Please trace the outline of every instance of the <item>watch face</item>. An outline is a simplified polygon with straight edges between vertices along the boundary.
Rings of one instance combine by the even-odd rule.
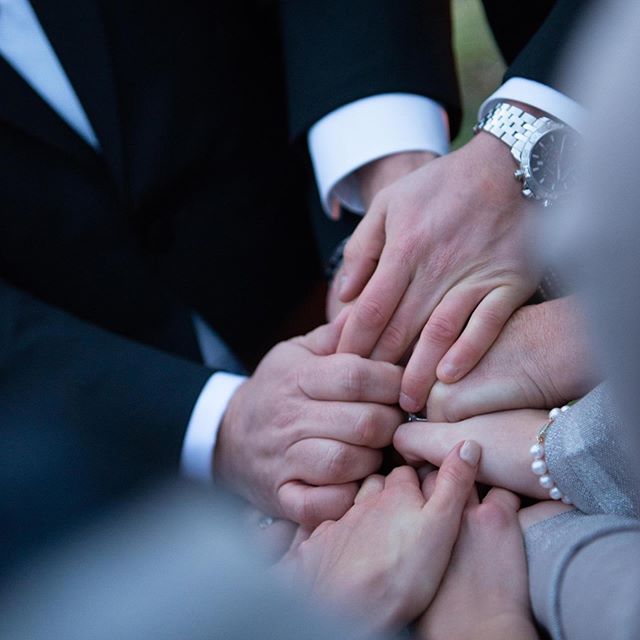
[[[543,193],[555,198],[572,191],[576,177],[574,157],[574,153],[579,142],[579,136],[565,126],[546,132],[532,147],[529,160],[529,170],[531,179],[535,186]]]

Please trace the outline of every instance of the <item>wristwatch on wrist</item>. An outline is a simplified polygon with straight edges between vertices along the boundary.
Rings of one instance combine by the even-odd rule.
[[[473,129],[475,133],[482,131],[492,134],[508,146],[519,167],[514,172],[515,178],[522,182],[522,192],[525,197],[540,201],[545,207],[549,206],[560,198],[572,192],[575,180],[575,172],[573,152],[579,143],[579,136],[574,130],[562,123],[547,117],[537,117],[512,104],[498,102]]]

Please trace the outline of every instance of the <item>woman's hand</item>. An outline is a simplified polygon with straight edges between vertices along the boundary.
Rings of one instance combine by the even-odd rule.
[[[547,420],[548,412],[540,410],[516,410],[478,416],[455,423],[412,422],[400,426],[394,435],[394,446],[404,457],[409,464],[415,465],[426,461],[439,467],[452,445],[464,439],[472,438],[482,446],[483,454],[478,471],[478,480],[488,485],[500,487],[525,495],[541,499],[548,498],[548,491],[542,488],[531,469],[530,447],[535,444],[538,431]]]
[[[484,413],[523,408],[548,408],[565,404],[588,393],[600,380],[583,323],[584,312],[572,296],[539,304],[525,306],[514,313],[493,345],[476,367],[459,381],[447,377],[442,370],[438,369],[439,380],[432,388],[427,403],[427,415],[435,422],[453,422]]]
[[[360,616],[369,630],[397,630],[415,619],[428,605],[434,596],[449,562],[452,549],[458,534],[461,516],[473,486],[481,450],[477,443],[468,442],[455,446],[443,462],[428,500],[424,495],[416,471],[408,467],[397,467],[387,478],[377,475],[371,476],[363,483],[354,505],[340,521],[326,521],[311,534],[299,533],[290,551],[280,564],[286,578],[292,582],[293,586],[338,607],[346,614]]]
[[[530,615],[525,552],[518,520],[519,499],[513,493],[500,489],[492,489],[480,505],[474,489],[463,517],[459,536],[453,552],[451,561],[439,590],[431,605],[419,622],[417,629],[419,637],[434,640],[501,639],[514,638],[525,640],[537,638]]]

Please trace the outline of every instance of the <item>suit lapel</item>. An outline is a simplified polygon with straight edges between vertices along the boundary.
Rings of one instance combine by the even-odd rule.
[[[93,149],[76,134],[39,95],[35,93],[16,71],[0,55],[0,86],[4,89],[0,101],[0,118],[36,138],[49,144],[68,155],[84,160],[94,155]]]
[[[100,144],[104,158],[121,192],[125,190],[125,180],[121,131],[115,85],[102,16],[98,4],[98,0],[31,0],[40,21],[93,127]]]

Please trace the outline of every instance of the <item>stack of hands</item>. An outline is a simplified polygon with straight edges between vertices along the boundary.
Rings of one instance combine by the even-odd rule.
[[[529,450],[550,408],[582,396],[598,382],[577,307],[571,296],[524,307],[535,291],[541,274],[529,259],[529,211],[515,179],[509,150],[494,137],[482,132],[463,148],[442,159],[415,153],[384,158],[360,171],[361,188],[370,208],[346,247],[344,262],[333,283],[328,300],[329,324],[275,347],[233,397],[220,430],[214,464],[217,476],[276,522],[263,534],[272,541],[279,571],[297,586],[366,620],[368,630],[395,630],[417,620],[417,633],[429,638],[536,637],[530,618],[526,567],[521,530],[570,507],[552,502],[531,471]],[[384,449],[392,446],[410,466],[397,467],[386,477],[379,475]],[[521,510],[518,494],[543,501]],[[493,487],[481,502],[474,482]],[[428,421],[407,422],[407,414],[423,411]]]

